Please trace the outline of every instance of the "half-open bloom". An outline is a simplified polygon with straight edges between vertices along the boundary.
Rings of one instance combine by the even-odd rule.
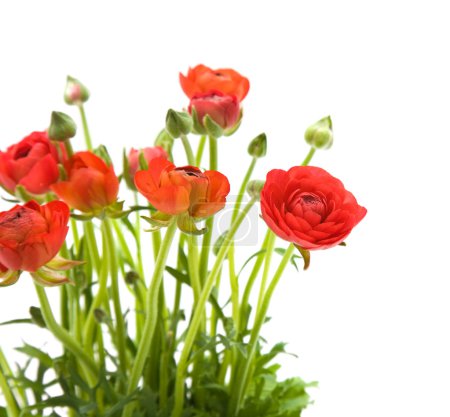
[[[239,118],[240,112],[240,106],[236,96],[226,95],[218,91],[213,91],[208,93],[197,94],[192,97],[188,109],[191,114],[193,108],[195,108],[198,120],[201,124],[205,116],[209,115],[213,121],[224,129],[232,128],[235,125]]]
[[[217,171],[202,171],[196,167],[191,166],[177,167],[165,158],[158,158],[153,160],[148,170],[138,171],[135,176],[135,184],[140,193],[144,195],[155,208],[164,214],[175,215],[185,213],[194,218],[205,218],[211,216],[224,207],[230,188],[228,180],[224,175]]]
[[[116,202],[119,188],[119,182],[112,165],[108,166],[101,158],[91,152],[79,152],[75,154],[64,164],[68,178],[66,181],[62,181],[55,184],[51,187],[54,192],[71,207],[86,213],[92,213],[97,214],[110,205]]]
[[[0,212],[0,272],[10,271],[28,271],[33,272],[46,264],[56,256],[62,245],[68,232],[69,208],[64,202],[54,201],[41,206],[33,200],[23,205],[17,205],[8,211]]]
[[[262,217],[272,231],[280,237],[299,246],[304,249],[310,250],[330,248],[344,241],[351,231],[366,215],[367,210],[358,204],[354,196],[344,188],[342,182],[321,168],[306,166],[296,166],[287,171],[276,169],[269,172],[264,186],[261,192],[261,203]]]
[[[167,159],[168,157],[167,152],[163,148],[159,146],[154,147],[147,147],[139,150],[132,148],[131,149],[128,155],[128,160],[129,172],[130,178],[134,178],[135,173],[139,170],[139,155],[141,151],[145,160],[149,164],[153,159],[162,157]]]
[[[30,193],[38,195],[46,193],[50,190],[50,186],[58,180],[59,176],[58,164],[65,153],[64,146],[60,143],[60,155],[55,147],[49,140],[46,132],[33,132],[19,142],[7,148],[6,152],[0,152],[0,185],[13,194],[17,185],[21,185]]]
[[[235,96],[240,103],[246,96],[248,92],[250,84],[248,79],[232,69],[220,69],[214,70],[204,65],[200,64],[193,68],[190,68],[186,76],[180,73],[179,77],[181,86],[186,95],[191,99],[193,97],[197,94],[208,93],[212,91],[219,91],[224,94],[227,95]]]

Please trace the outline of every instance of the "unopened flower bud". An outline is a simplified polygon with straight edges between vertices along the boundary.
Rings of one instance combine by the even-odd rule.
[[[71,117],[64,113],[55,111],[52,112],[50,125],[48,129],[48,136],[50,140],[63,142],[75,136],[77,127],[75,123]]]
[[[135,284],[139,281],[140,277],[138,273],[134,271],[128,271],[125,276],[125,282],[130,285],[134,285]]]
[[[169,134],[174,138],[178,138],[182,135],[186,135],[191,132],[193,124],[192,119],[190,115],[184,112],[177,112],[171,109],[169,109],[167,113],[166,120],[166,129]]]
[[[167,129],[163,129],[158,135],[155,140],[154,143],[155,146],[159,146],[164,149],[167,153],[169,156],[171,153],[174,141],[173,137],[165,130]]]
[[[248,194],[253,198],[256,198],[259,202],[261,192],[263,187],[265,183],[265,181],[261,180],[253,180],[248,182],[247,187],[246,189]]]
[[[66,86],[64,94],[64,99],[67,104],[71,105],[75,104],[78,105],[87,101],[90,94],[88,89],[78,80],[68,75],[67,79]]]
[[[250,143],[248,147],[248,153],[252,156],[256,158],[260,158],[265,156],[267,151],[267,138],[265,133],[261,133],[261,134],[254,138]]]
[[[321,119],[306,129],[305,134],[305,141],[312,147],[318,149],[327,149],[331,147],[333,142],[333,138],[332,123],[330,116],[328,116]]]

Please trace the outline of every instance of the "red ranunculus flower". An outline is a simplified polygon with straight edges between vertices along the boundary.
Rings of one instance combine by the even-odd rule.
[[[225,95],[218,91],[214,91],[204,94],[197,94],[192,97],[188,109],[191,114],[192,108],[195,108],[198,119],[202,124],[203,119],[206,115],[210,115],[211,119],[224,129],[227,129],[233,127],[239,119],[240,107],[238,100],[235,96]]]
[[[190,99],[197,94],[208,93],[212,91],[219,91],[226,95],[236,96],[236,97],[240,103],[247,95],[249,88],[249,80],[241,75],[233,69],[220,69],[214,70],[209,68],[204,65],[198,65],[195,67],[189,69],[187,77],[180,73],[180,83],[183,90]]]
[[[212,215],[224,207],[230,188],[228,180],[224,175],[216,171],[207,171],[203,172],[196,167],[188,166],[176,168],[171,162],[163,158],[158,158],[153,160],[148,170],[138,171],[135,176],[135,183],[137,188],[149,201],[159,211],[166,214],[175,215],[187,212],[193,218],[205,218]]]
[[[67,173],[68,179],[57,183],[51,187],[54,192],[71,207],[86,213],[92,213],[96,214],[108,206],[116,202],[118,193],[119,182],[112,166],[108,167],[103,160],[91,152],[78,152],[71,157],[64,165]]]
[[[154,147],[146,147],[141,150],[137,150],[133,148],[130,151],[128,157],[129,172],[130,178],[134,178],[135,173],[139,170],[139,155],[142,150],[144,158],[149,165],[154,158],[168,158],[167,152],[163,148],[159,146]]]
[[[41,206],[33,200],[23,205],[17,205],[8,211],[0,212],[0,272],[10,271],[28,271],[33,272],[50,261],[56,256],[62,245],[68,232],[69,208],[64,202],[54,201]]]
[[[0,185],[13,194],[17,185],[22,185],[29,193],[36,194],[43,194],[49,191],[51,185],[57,181],[59,177],[58,162],[61,162],[57,149],[49,140],[46,132],[33,132],[18,143],[11,146],[4,152],[0,152]],[[61,143],[61,156],[65,153],[63,145]]]
[[[287,171],[276,169],[269,172],[264,186],[261,193],[261,203],[262,217],[275,234],[288,241],[294,243],[307,250],[324,249],[332,247],[344,241],[351,231],[366,215],[367,210],[358,204],[354,196],[345,189],[341,181],[337,179],[321,168],[306,166],[296,166]]]

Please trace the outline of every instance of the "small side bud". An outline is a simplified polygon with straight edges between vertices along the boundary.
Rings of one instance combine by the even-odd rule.
[[[39,307],[31,306],[29,310],[32,322],[42,328],[46,328],[46,324],[44,319],[40,308]]]
[[[101,324],[103,323],[107,323],[108,321],[108,316],[105,311],[99,308],[95,308],[97,309],[94,309],[94,317],[97,322]]]
[[[256,158],[260,158],[265,156],[267,152],[267,138],[265,133],[261,133],[261,134],[254,138],[250,143],[248,147],[248,152],[251,156]]]
[[[159,146],[162,148],[170,155],[171,153],[174,141],[173,137],[165,130],[167,129],[163,129],[158,135],[155,140],[154,143],[155,146]]]
[[[137,283],[140,279],[140,277],[138,273],[134,271],[128,271],[125,276],[125,282],[130,285],[133,285]]]
[[[332,146],[333,142],[333,138],[332,123],[330,116],[328,116],[321,119],[306,129],[305,134],[305,141],[312,147],[318,149],[328,149]]]
[[[261,180],[253,180],[248,182],[247,187],[246,189],[248,194],[253,198],[256,198],[259,202],[260,198],[260,195],[263,187],[265,183],[265,181]]]
[[[174,138],[178,138],[182,135],[186,135],[191,132],[193,125],[192,119],[190,115],[184,112],[179,112],[169,109],[166,116],[166,129],[169,134]]]
[[[48,129],[48,136],[50,140],[63,142],[75,136],[77,128],[75,123],[71,117],[64,113],[55,111],[52,112],[50,125]]]
[[[90,94],[88,89],[78,80],[70,76],[67,76],[67,80],[64,95],[64,99],[67,104],[72,105],[79,105],[85,102],[89,99]]]

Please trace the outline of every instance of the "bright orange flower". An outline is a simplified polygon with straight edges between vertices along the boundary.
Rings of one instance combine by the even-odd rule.
[[[0,212],[0,273],[4,273],[8,270],[13,271],[27,271],[34,272],[54,258],[60,249],[68,232],[69,208],[64,202],[54,201],[41,206],[33,200],[23,205],[17,205],[8,211]]]
[[[71,157],[65,164],[68,180],[56,183],[51,187],[54,192],[71,207],[86,213],[97,213],[117,201],[119,182],[112,166],[108,167],[103,160],[91,152],[78,152]]]
[[[186,95],[191,99],[196,94],[208,93],[214,90],[218,91],[226,95],[236,96],[236,97],[240,103],[246,96],[250,87],[249,80],[241,75],[233,69],[220,69],[214,70],[201,64],[189,69],[187,77],[180,73],[179,77],[181,86]]]
[[[217,171],[207,171],[203,172],[196,167],[188,166],[178,168],[165,158],[158,158],[153,160],[148,170],[138,171],[135,176],[135,184],[140,193],[144,195],[155,208],[165,214],[175,215],[186,213],[195,218],[205,218],[211,216],[224,207],[230,188],[228,180],[224,175]]]

